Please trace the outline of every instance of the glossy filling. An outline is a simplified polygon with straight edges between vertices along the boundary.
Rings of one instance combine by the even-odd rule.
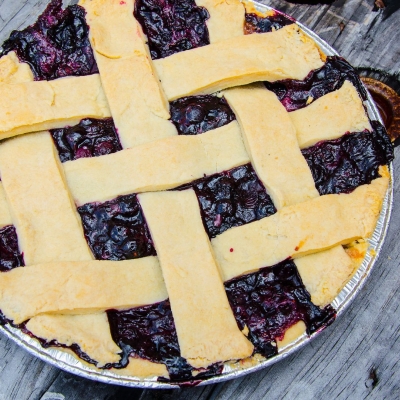
[[[153,362],[165,364],[169,373],[171,380],[176,381],[189,381],[193,379],[192,374],[193,368],[180,356],[180,352],[176,330],[169,300],[158,303],[123,311],[111,310],[107,311],[111,332],[113,339],[127,354],[149,360]],[[210,370],[201,371],[202,375],[196,377],[196,379],[206,378],[209,374],[214,375],[220,370],[219,366],[212,366]]]
[[[287,79],[271,83],[265,82],[267,88],[275,93],[288,112],[294,111],[306,107],[311,100],[315,100],[329,93],[341,88],[345,80],[349,80],[356,88],[363,100],[368,99],[365,90],[357,73],[354,69],[347,61],[340,57],[336,56],[328,56],[325,65],[319,69],[310,72],[304,80]]]
[[[150,233],[142,211],[136,195],[131,195],[121,196],[113,200],[102,203],[89,203],[77,208],[81,217],[86,239],[94,255],[97,260],[112,260],[117,261],[157,255],[156,253]]]
[[[183,189],[193,188],[198,198],[204,226],[209,237],[212,238],[233,227],[240,226],[269,216],[277,212],[272,201],[251,165],[251,163],[234,169],[203,178],[178,188]]]
[[[210,44],[208,30],[206,25],[206,21],[209,17],[208,11],[202,7],[197,7],[194,0],[136,0],[134,15],[141,25],[144,33],[146,34],[152,59],[157,59],[166,57],[179,52],[192,49]]]
[[[225,282],[226,292],[240,329],[248,326],[250,339],[255,346],[255,351],[269,357],[277,353],[276,340],[282,339],[286,330],[300,320],[305,321],[308,335],[323,328],[335,320],[335,312],[329,305],[323,310],[313,304],[293,262],[287,260],[277,265]],[[37,80],[53,79],[70,75],[85,75],[98,72],[88,38],[88,28],[84,19],[85,11],[77,5],[61,10],[62,0],[53,0],[36,23],[24,30],[12,33],[9,40],[4,43],[1,55],[15,49],[20,60],[29,63]],[[123,311],[111,310],[107,312],[113,338],[123,351],[119,364],[104,366],[122,368],[126,366],[130,355],[166,364],[172,381],[191,381],[193,370],[181,356],[169,300],[160,303]],[[346,136],[335,141],[323,142],[303,151],[321,194],[345,192],[376,177],[379,165],[385,165],[393,156],[391,146],[381,126],[374,125],[374,134],[363,132]],[[192,187],[197,194],[206,231],[211,238],[234,226],[238,226],[269,216],[277,211],[250,164],[228,171],[198,180],[179,189]],[[77,208],[82,220],[87,241],[97,260],[121,260],[156,255],[151,237],[136,195],[127,195],[101,204],[93,203]],[[205,20],[210,17],[206,9],[196,6],[194,0],[138,0],[135,6],[135,15],[147,36],[152,58],[157,59],[182,51],[210,44]],[[315,99],[340,88],[346,78],[352,81],[365,99],[366,95],[353,68],[341,57],[328,57],[326,65],[318,70],[312,71],[304,81],[288,80],[266,84],[267,88],[275,92],[289,112],[306,106],[310,97]],[[51,131],[63,161],[112,153],[121,149],[116,132],[111,120],[97,121],[85,118],[78,126]],[[236,118],[224,99],[213,96],[196,96],[177,100],[171,104],[172,119],[180,134],[197,134],[225,125]],[[18,249],[17,237],[14,226],[0,229],[0,271],[7,271],[23,264],[23,258]],[[294,21],[279,13],[264,19],[252,13],[246,15],[245,33],[260,33],[278,29]],[[38,338],[42,346],[70,347],[81,359],[93,364],[97,364],[75,344],[68,346]],[[197,375],[195,379],[204,379],[222,372],[222,365],[215,365]],[[0,324],[10,323],[0,312]],[[32,336],[23,324],[19,327]],[[354,171],[351,176],[346,171],[351,167]]]
[[[334,309],[329,305],[323,309],[316,306],[311,302],[311,297],[305,288],[295,265],[292,260],[286,260],[272,267],[263,268],[258,272],[242,276],[231,280],[225,283],[226,292],[232,309],[239,327],[242,331],[247,325],[249,331],[248,337],[255,347],[255,353],[259,353],[266,357],[271,357],[277,354],[277,348],[276,341],[283,339],[286,330],[299,321],[304,321],[309,335],[326,327],[334,321],[336,314]]]
[[[17,234],[14,226],[10,225],[0,229],[0,272],[6,272],[12,269],[17,267],[24,266],[23,254],[19,251]]]
[[[54,142],[58,151],[61,162],[64,162],[86,157],[95,157],[113,153],[122,150],[122,149],[113,120],[109,118],[101,120],[89,118],[80,121],[78,125],[71,127],[67,127],[59,129],[50,130]]]
[[[275,11],[274,14],[264,17],[258,15],[254,13],[245,13],[245,19],[244,32],[246,35],[256,33],[265,33],[273,31],[280,29],[284,26],[292,24],[296,22],[294,19],[282,13]]]
[[[195,135],[224,126],[236,119],[235,115],[230,107],[224,97],[220,97],[213,95],[203,95],[199,96],[193,96],[181,98],[170,103],[171,120],[177,128],[179,134],[184,135]]]
[[[51,80],[67,76],[82,76],[97,73],[98,70],[88,38],[89,28],[85,20],[85,10],[76,4],[62,10],[62,0],[52,0],[44,12],[38,19],[36,23],[21,31],[13,31],[9,39],[5,41],[0,52],[0,56],[4,55],[11,51],[15,51],[20,61],[29,64],[36,80]]]
[[[373,132],[366,131],[355,133],[349,133],[335,140],[324,141],[320,142],[313,146],[303,150],[302,153],[306,160],[311,170],[317,189],[321,195],[337,193],[348,193],[363,184],[368,184],[379,176],[379,167],[390,163],[393,159],[393,147],[384,127],[377,121],[371,121]]]

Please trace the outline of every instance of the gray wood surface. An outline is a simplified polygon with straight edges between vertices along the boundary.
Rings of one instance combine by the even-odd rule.
[[[73,400],[90,399],[114,400],[127,399],[191,399],[282,399],[395,399],[400,397],[400,342],[399,338],[400,322],[400,276],[399,271],[400,247],[398,230],[400,226],[400,181],[396,178],[394,183],[395,193],[393,213],[387,238],[378,262],[364,288],[344,315],[310,344],[292,356],[264,370],[233,381],[202,387],[171,390],[140,390],[102,384],[77,377],[53,367],[33,357],[0,334],[0,400],[21,399]],[[374,0],[338,0],[331,6],[292,5],[282,0],[264,0],[265,4],[271,5],[293,16],[320,35],[354,65],[379,68],[396,75],[400,74],[400,0],[384,0],[387,6],[384,10],[372,12]],[[12,31],[33,22],[46,4],[47,0],[0,0],[0,44]],[[394,163],[395,177],[400,175],[400,163],[397,158]],[[400,155],[398,147],[395,155]]]

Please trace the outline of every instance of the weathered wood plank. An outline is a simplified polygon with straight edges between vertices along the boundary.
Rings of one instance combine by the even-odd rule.
[[[310,344],[292,356],[269,368],[243,378],[211,386],[158,391],[150,390],[145,391],[102,384],[86,380],[61,371],[33,357],[0,334],[0,400],[21,399],[61,399],[138,399],[142,400],[155,399],[253,399],[268,398],[273,399],[350,398],[394,399],[400,397],[400,367],[398,359],[400,352],[400,307],[400,277],[397,271],[400,259],[400,246],[397,229],[400,224],[400,204],[396,202],[400,193],[400,181],[395,181],[395,202],[392,219],[387,238],[379,260],[365,287],[344,315]],[[372,12],[373,0],[338,0],[331,6],[292,5],[281,0],[265,0],[264,2],[292,15],[318,33],[354,65],[381,68],[393,73],[400,72],[400,42],[397,38],[399,33],[400,7],[398,0],[385,0],[388,6],[385,11]],[[12,29],[17,29],[33,22],[48,0],[0,0],[0,43],[7,38]],[[400,164],[396,159],[395,166],[396,177],[400,172]],[[371,367],[375,369],[376,378],[370,374]],[[343,21],[344,27],[342,32],[339,25]],[[395,155],[400,156],[398,148]]]

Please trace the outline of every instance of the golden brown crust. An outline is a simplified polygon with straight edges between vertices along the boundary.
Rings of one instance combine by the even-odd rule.
[[[196,0],[197,6],[201,6],[206,8],[210,16],[210,17],[206,22],[209,34],[210,43],[215,43],[219,41],[244,35],[245,10],[243,5],[240,0]]]
[[[32,72],[28,64],[19,62],[18,58],[13,50],[6,55],[0,58],[0,83],[12,84],[15,83],[30,82],[34,80]]]
[[[296,131],[286,111],[274,93],[268,91],[263,84],[254,84],[246,86],[230,89],[224,92],[224,96],[235,113],[241,129],[245,145],[252,162],[254,169],[270,195],[276,208],[278,209],[314,198],[319,196],[310,169],[299,148],[296,135]]]
[[[140,25],[133,16],[133,0],[121,2],[120,0],[101,0],[95,1],[81,0],[80,4],[87,10],[86,18],[90,27],[90,38],[98,66],[100,71],[101,79],[119,135],[123,147],[128,148],[155,140],[177,135],[176,127],[170,122],[169,105],[155,73],[147,46],[143,41]]]
[[[220,128],[196,136],[176,136],[149,143],[102,157],[90,158],[84,158],[74,161],[63,163],[69,188],[77,204],[83,204],[88,202],[109,200],[123,194],[136,193],[170,189],[191,181],[245,164],[250,161],[244,147],[238,123],[234,121],[229,124]],[[116,176],[123,176],[125,179],[115,179]]]
[[[163,364],[155,363],[144,359],[129,357],[129,364],[125,368],[121,369],[112,368],[110,371],[117,375],[130,376],[134,376],[142,379],[146,378],[149,379],[153,377],[163,377],[169,379],[169,375],[166,366]]]
[[[105,118],[111,116],[98,74],[81,77],[66,77],[51,81],[38,81],[12,84],[0,83],[1,94],[0,99],[0,140],[6,138],[25,133],[63,127],[67,125],[75,125],[83,118]]]
[[[147,193],[139,195],[139,200],[153,238],[168,291],[178,337],[181,354],[191,365],[197,368],[206,367],[214,363],[232,359],[239,359],[250,356],[253,351],[253,346],[240,331],[229,304],[219,272],[214,260],[210,244],[201,219],[197,198],[193,190],[171,192]]]
[[[25,327],[36,336],[49,342],[55,340],[59,343],[68,346],[76,343],[84,353],[97,362],[97,367],[101,367],[109,363],[117,363],[120,359],[122,350],[116,345],[111,336],[107,315],[104,313],[85,315],[40,315],[30,319]]]
[[[8,225],[12,225],[12,220],[11,216],[6,199],[5,192],[2,184],[0,181],[0,229]]]
[[[322,140],[329,140],[338,138],[348,132],[359,132],[365,129],[371,130],[371,126],[360,96],[352,83],[346,80],[341,88],[322,97],[316,100],[305,108],[291,112],[289,115],[296,127],[298,140],[300,148],[307,148]]]
[[[24,254],[25,265],[54,261],[75,261],[92,259],[92,255],[84,237],[82,225],[63,178],[61,165],[49,132],[41,132],[12,138],[0,144],[0,168],[3,186],[13,221],[17,231],[20,249]]]
[[[40,264],[26,268],[22,267],[16,268],[6,273],[0,274],[0,308],[5,315],[16,323],[20,323],[37,315],[46,313],[63,314],[89,314],[110,309],[127,309],[163,301],[168,297],[158,262],[156,257],[147,257],[139,259],[120,261],[98,261],[60,262]]]
[[[317,305],[323,307],[332,302],[350,278],[354,269],[354,265],[352,260],[345,251],[342,246],[336,246],[331,249],[318,253],[298,258],[294,261],[307,291],[310,293],[312,302]]]
[[[349,194],[336,194],[322,196],[293,206],[285,207],[270,217],[239,227],[233,228],[216,237],[211,241],[224,281],[240,275],[255,271],[263,267],[274,265],[290,257],[298,257],[328,249],[337,245],[349,243],[355,239],[369,237],[374,230],[381,208],[382,202],[388,186],[388,178],[377,178],[369,185],[362,185]],[[326,222],[326,215],[330,215],[330,219]]]
[[[281,350],[298,339],[304,334],[306,333],[306,326],[304,322],[303,321],[299,321],[293,325],[285,331],[284,337],[280,340],[278,338],[277,343],[276,342],[279,351]]]
[[[313,40],[304,34],[296,24],[292,24],[274,32],[242,36],[224,40],[206,46],[175,54],[165,58],[153,61],[168,99],[170,101],[181,97],[200,94],[209,94],[229,87],[243,85],[258,81],[274,81],[287,78],[304,79],[311,70],[319,68],[323,65],[318,48]]]

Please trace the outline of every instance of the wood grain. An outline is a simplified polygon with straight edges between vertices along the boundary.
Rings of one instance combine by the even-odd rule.
[[[77,377],[59,370],[33,357],[0,334],[0,400],[24,399],[71,400],[92,399],[113,400],[188,399],[192,400],[237,399],[253,400],[262,398],[279,399],[395,399],[400,397],[400,305],[400,275],[398,271],[400,259],[400,244],[398,230],[400,226],[400,181],[395,179],[394,187],[395,195],[393,213],[386,241],[378,261],[364,288],[344,315],[310,344],[283,361],[261,371],[236,380],[210,386],[169,390],[141,390],[102,384]],[[313,30],[329,43],[354,65],[379,68],[398,76],[400,72],[400,2],[396,0],[385,0],[387,8],[373,13],[373,0],[338,0],[330,6],[293,5],[281,0],[262,1],[290,14]],[[33,23],[46,4],[48,0],[0,0],[0,43],[7,38],[11,31]],[[400,175],[400,162],[396,159],[394,164],[395,176]],[[400,156],[400,151],[397,147],[395,155]]]

